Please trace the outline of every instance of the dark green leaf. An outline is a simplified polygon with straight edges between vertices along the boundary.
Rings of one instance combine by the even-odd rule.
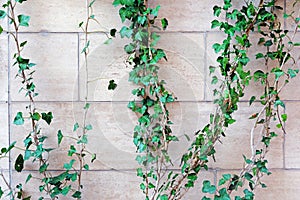
[[[110,31],[110,35],[113,37],[115,37],[117,30],[115,29],[111,29]]]
[[[161,19],[161,22],[163,30],[167,30],[166,29],[168,25],[168,20],[166,18],[162,18],[164,19]]]
[[[217,6],[215,6],[213,7],[214,15],[215,16],[219,17],[219,16],[221,13],[221,7]]]
[[[254,96],[252,96],[249,102],[249,105],[253,105],[252,104],[256,99],[256,97]]]
[[[109,81],[108,90],[112,90],[116,89],[117,85],[114,80],[111,80]]]
[[[81,192],[79,191],[77,191],[71,195],[73,196],[71,197],[79,199],[81,198]]]
[[[21,172],[23,170],[24,166],[24,159],[22,154],[19,154],[15,162],[15,166],[14,164],[15,169],[17,172]]]
[[[7,14],[6,13],[5,11],[1,10],[0,11],[0,19],[1,19],[5,18]]]
[[[62,143],[63,135],[61,130],[59,130],[57,134],[58,141],[58,145],[60,145],[61,141]]]
[[[31,176],[33,175],[29,174],[26,179],[26,180],[25,184],[26,183],[33,177]]]
[[[42,114],[42,118],[45,122],[46,121],[47,124],[50,125],[53,118],[52,112],[47,112],[49,113],[40,113]]]

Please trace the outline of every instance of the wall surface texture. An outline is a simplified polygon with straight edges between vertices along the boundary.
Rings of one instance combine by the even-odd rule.
[[[97,159],[91,166],[91,170],[84,174],[84,199],[90,200],[143,199],[139,189],[139,180],[136,176],[135,148],[132,142],[132,131],[136,122],[136,117],[127,107],[128,100],[132,99],[131,90],[134,86],[127,82],[129,69],[123,64],[126,56],[123,50],[125,40],[117,38],[109,45],[103,44],[107,38],[104,33],[113,28],[119,29],[122,25],[118,15],[118,9],[112,6],[112,0],[95,0],[94,11],[100,24],[91,23],[89,65],[89,94],[88,99],[91,103],[88,121],[93,125],[93,129],[89,134],[88,148],[97,154]],[[83,67],[84,59],[80,52],[84,44],[84,35],[78,27],[79,22],[85,19],[85,0],[53,0],[49,1],[31,0],[18,7],[18,11],[31,16],[30,27],[21,29],[20,40],[27,40],[28,44],[23,53],[37,64],[34,77],[39,95],[36,99],[38,109],[52,111],[54,116],[53,125],[42,124],[42,131],[49,137],[47,145],[57,147],[56,132],[60,129],[66,134],[72,135],[73,124],[82,119],[83,106],[85,90],[84,84],[85,68]],[[184,134],[192,136],[195,131],[201,129],[208,121],[209,113],[213,111],[212,96],[208,66],[215,64],[216,56],[211,48],[214,43],[222,40],[223,34],[210,28],[210,23],[213,19],[212,8],[215,4],[221,4],[222,0],[148,0],[161,5],[160,15],[169,19],[169,26],[167,31],[161,33],[162,39],[158,45],[167,52],[169,62],[161,63],[160,77],[166,81],[168,88],[178,97],[178,101],[170,105],[171,118],[174,123],[173,131],[183,142],[170,147],[175,164],[180,162],[180,154],[189,146]],[[300,84],[299,76],[287,87],[283,94],[289,118],[286,127],[287,135],[281,134],[271,143],[271,150],[268,155],[269,165],[273,174],[264,179],[269,189],[258,189],[256,195],[259,200],[299,199],[300,186],[300,134],[299,129],[300,107],[300,93],[297,89]],[[26,99],[23,94],[18,92],[21,84],[15,77],[17,70],[12,64],[12,57],[15,49],[12,37],[3,33],[0,37],[0,146],[7,146],[9,142],[18,141],[21,147],[25,135],[30,128],[28,123],[24,126],[16,126],[11,122],[18,111],[25,111]],[[249,108],[247,101],[240,104],[241,110],[235,115],[238,121],[228,130],[228,134],[217,147],[216,163],[211,162],[209,171],[203,173],[198,184],[184,199],[191,200],[201,199],[201,185],[203,177],[215,182],[224,172],[239,172],[243,165],[243,154],[250,155],[249,134],[251,125],[248,118],[256,107]],[[1,168],[13,184],[24,181],[27,173],[36,173],[37,168],[27,162],[24,173],[20,174],[13,170],[13,165],[6,160],[0,163]],[[63,145],[50,155],[50,168],[54,174],[59,171],[67,160],[67,147]],[[24,186],[25,191],[32,194],[37,193],[38,183],[33,182]],[[118,84],[117,90],[108,92],[107,87],[109,79],[114,79]],[[279,0],[285,10],[292,10],[292,0]],[[247,92],[254,93],[260,89],[254,84]],[[283,25],[287,28],[291,27],[289,20],[282,20]],[[14,160],[18,153],[16,149],[11,155]],[[244,1],[236,0],[235,7]],[[64,140],[65,144],[72,141]],[[300,33],[296,36],[300,39]]]

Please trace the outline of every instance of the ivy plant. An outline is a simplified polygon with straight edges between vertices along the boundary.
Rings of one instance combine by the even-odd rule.
[[[169,118],[167,104],[172,102],[176,99],[164,87],[165,81],[161,81],[157,74],[159,69],[158,64],[161,59],[166,59],[166,53],[161,49],[156,49],[155,45],[159,40],[159,35],[152,30],[158,27],[156,22],[160,6],[149,8],[148,1],[136,0],[115,0],[112,5],[121,6],[119,13],[122,22],[128,21],[130,25],[122,27],[119,32],[122,38],[128,38],[132,41],[123,48],[128,55],[127,63],[132,69],[129,75],[129,81],[138,86],[131,92],[136,96],[136,100],[129,102],[128,107],[139,116],[134,132],[133,141],[137,148],[138,155],[136,159],[142,167],[137,169],[137,175],[143,179],[139,187],[145,195],[145,199],[182,199],[188,190],[194,186],[202,170],[208,170],[208,162],[215,159],[217,142],[227,135],[227,128],[236,122],[233,116],[239,109],[239,104],[245,96],[245,88],[253,82],[259,82],[263,88],[260,96],[252,96],[249,100],[249,105],[261,104],[261,111],[250,116],[248,120],[255,120],[251,133],[251,157],[244,157],[245,164],[240,174],[224,174],[220,180],[218,186],[213,185],[208,179],[203,181],[202,193],[210,195],[202,199],[231,199],[232,191],[245,187],[247,181],[248,188],[243,190],[245,196],[235,196],[235,199],[254,199],[254,190],[258,185],[267,186],[261,182],[261,177],[265,174],[271,174],[267,167],[266,155],[269,150],[271,140],[279,134],[280,130],[285,134],[284,123],[288,116],[279,109],[286,107],[280,96],[281,91],[291,78],[295,77],[299,71],[293,64],[291,68],[288,61],[294,61],[290,52],[294,46],[293,37],[288,35],[288,30],[283,30],[276,12],[283,9],[274,0],[255,2],[246,0],[240,9],[234,9],[231,0],[224,0],[223,5],[214,5],[213,12],[216,17],[225,16],[225,21],[216,19],[212,21],[212,28],[219,28],[226,36],[222,43],[214,43],[213,48],[218,56],[217,60],[218,66],[212,66],[208,69],[212,75],[211,83],[217,85],[214,91],[216,110],[209,117],[209,122],[202,130],[196,131],[192,144],[181,160],[180,171],[168,170],[168,164],[172,164],[168,151],[168,146],[170,142],[179,140],[172,133],[170,126],[172,123]],[[256,60],[262,60],[261,69],[254,71],[247,68],[252,62],[249,55],[249,49],[256,48],[250,38],[254,34],[258,34],[260,37],[257,45],[264,47],[264,51],[256,53]],[[160,29],[165,29],[169,23],[165,18],[160,20]],[[283,16],[293,18],[295,22],[297,31],[299,19],[291,13]],[[278,130],[273,131],[271,125],[275,120]],[[260,136],[259,143],[253,138]]]

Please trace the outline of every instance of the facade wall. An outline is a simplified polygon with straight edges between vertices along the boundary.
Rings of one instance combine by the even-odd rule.
[[[105,33],[112,28],[119,29],[122,25],[118,16],[118,9],[111,6],[112,0],[95,0],[94,11],[101,25],[92,23],[90,36],[91,44],[89,59],[89,94],[88,99],[91,103],[88,121],[93,125],[93,129],[89,134],[88,148],[97,154],[97,159],[84,177],[84,199],[103,199],[107,200],[124,199],[142,199],[139,188],[139,180],[136,176],[135,148],[132,142],[132,131],[137,118],[127,107],[128,100],[132,98],[131,89],[135,87],[127,81],[129,69],[124,64],[125,54],[122,47],[127,42],[117,37],[110,46],[103,44],[106,39]],[[34,77],[39,95],[36,99],[38,108],[53,112],[54,117],[52,126],[42,125],[43,132],[49,137],[47,145],[57,147],[56,132],[60,129],[66,134],[72,135],[73,123],[82,119],[84,96],[85,92],[84,81],[85,72],[83,57],[80,53],[84,42],[84,35],[78,27],[79,22],[85,19],[85,0],[52,1],[30,0],[17,10],[31,16],[30,27],[21,29],[20,38],[29,42],[23,53],[37,64]],[[170,147],[175,164],[180,162],[180,153],[189,146],[183,134],[191,136],[205,125],[209,118],[209,113],[213,111],[212,96],[208,67],[215,63],[216,56],[211,46],[222,38],[222,33],[210,29],[210,23],[213,19],[212,8],[215,4],[222,3],[220,0],[152,0],[154,4],[161,4],[160,15],[169,19],[169,28],[161,34],[162,38],[158,45],[166,51],[169,61],[161,63],[161,78],[167,81],[167,87],[178,97],[178,101],[169,106],[170,117],[174,123],[173,130],[183,142]],[[273,141],[268,155],[269,165],[273,174],[265,179],[268,189],[257,189],[257,199],[298,199],[300,176],[300,136],[298,119],[300,118],[300,94],[297,90],[300,83],[299,76],[287,86],[283,93],[289,118],[286,124],[287,135],[281,134]],[[0,108],[1,146],[17,140],[20,145],[29,129],[29,123],[21,127],[13,125],[12,120],[18,111],[25,111],[26,99],[23,94],[18,92],[21,80],[15,78],[17,70],[12,64],[12,58],[15,48],[11,35],[1,34],[0,39]],[[255,109],[245,102],[240,105],[241,109],[236,115],[238,121],[228,130],[228,134],[217,147],[217,162],[210,165],[210,169],[203,173],[203,177],[215,181],[224,172],[238,172],[243,162],[242,154],[250,155],[250,129],[248,117]],[[66,146],[62,145],[49,156],[51,170],[54,174],[62,168],[64,160],[68,160]],[[35,173],[36,168],[27,163],[25,173],[20,174],[12,170],[12,163],[2,160],[0,166],[14,184],[24,180],[24,174],[31,172]],[[197,185],[185,199],[192,200],[201,199],[201,184]],[[115,91],[107,91],[108,81],[112,79],[119,83]],[[293,0],[280,1],[285,10],[291,10]],[[29,184],[24,186],[25,191],[37,191],[37,185]],[[291,28],[291,21],[281,20],[286,28]],[[250,94],[258,91],[258,87],[254,85],[249,90]],[[18,152],[14,151],[11,158],[15,158]],[[236,0],[235,5],[238,6],[242,1]],[[72,141],[64,140],[65,145]],[[300,39],[300,33],[296,36]]]

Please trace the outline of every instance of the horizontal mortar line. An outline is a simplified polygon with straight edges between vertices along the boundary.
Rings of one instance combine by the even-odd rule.
[[[84,100],[75,100],[77,101],[66,100],[58,101],[60,100],[46,101],[40,100],[38,101],[34,101],[37,103],[84,103]],[[184,100],[180,101],[176,101],[172,103],[213,103],[213,100],[203,100],[195,101]],[[101,101],[88,101],[88,103],[127,103],[130,101],[134,101],[134,99],[130,100],[112,101],[105,101],[107,100]],[[282,99],[282,101],[292,103],[299,103],[300,101],[300,100],[286,100]],[[11,101],[11,103],[27,103],[30,101]],[[240,103],[249,103],[249,100],[241,100]],[[0,101],[1,104],[5,104],[9,102],[6,101]],[[258,103],[261,101],[255,101],[254,102]],[[138,100],[136,100],[136,102],[141,102]],[[172,104],[171,102],[170,104]]]
[[[131,168],[133,169],[127,168],[129,169],[123,168],[125,169],[118,169],[112,168],[110,169],[97,169],[83,170],[86,172],[136,172],[136,168]],[[219,172],[230,171],[240,171],[244,169],[234,169],[212,168],[208,168],[208,170],[202,170],[202,172],[211,172],[215,171]],[[300,171],[300,168],[268,168],[269,171],[275,170],[290,171]],[[66,170],[61,169],[49,169],[46,171],[55,172],[62,172]],[[34,170],[30,170],[26,169],[21,171],[24,172],[39,172],[39,170],[38,169]],[[177,172],[182,170],[178,168],[179,169],[167,169],[167,171],[175,171]],[[4,171],[10,171],[7,169],[1,169]],[[11,170],[14,172],[16,172],[16,170]],[[93,164],[89,165],[92,166],[92,165]],[[72,171],[74,171],[73,169]]]
[[[272,170],[276,170],[291,171],[300,171],[300,168],[286,169],[288,168],[268,168],[268,170],[272,172]],[[244,169],[233,169],[219,168],[213,168],[214,170],[222,172],[223,171],[240,171]]]

